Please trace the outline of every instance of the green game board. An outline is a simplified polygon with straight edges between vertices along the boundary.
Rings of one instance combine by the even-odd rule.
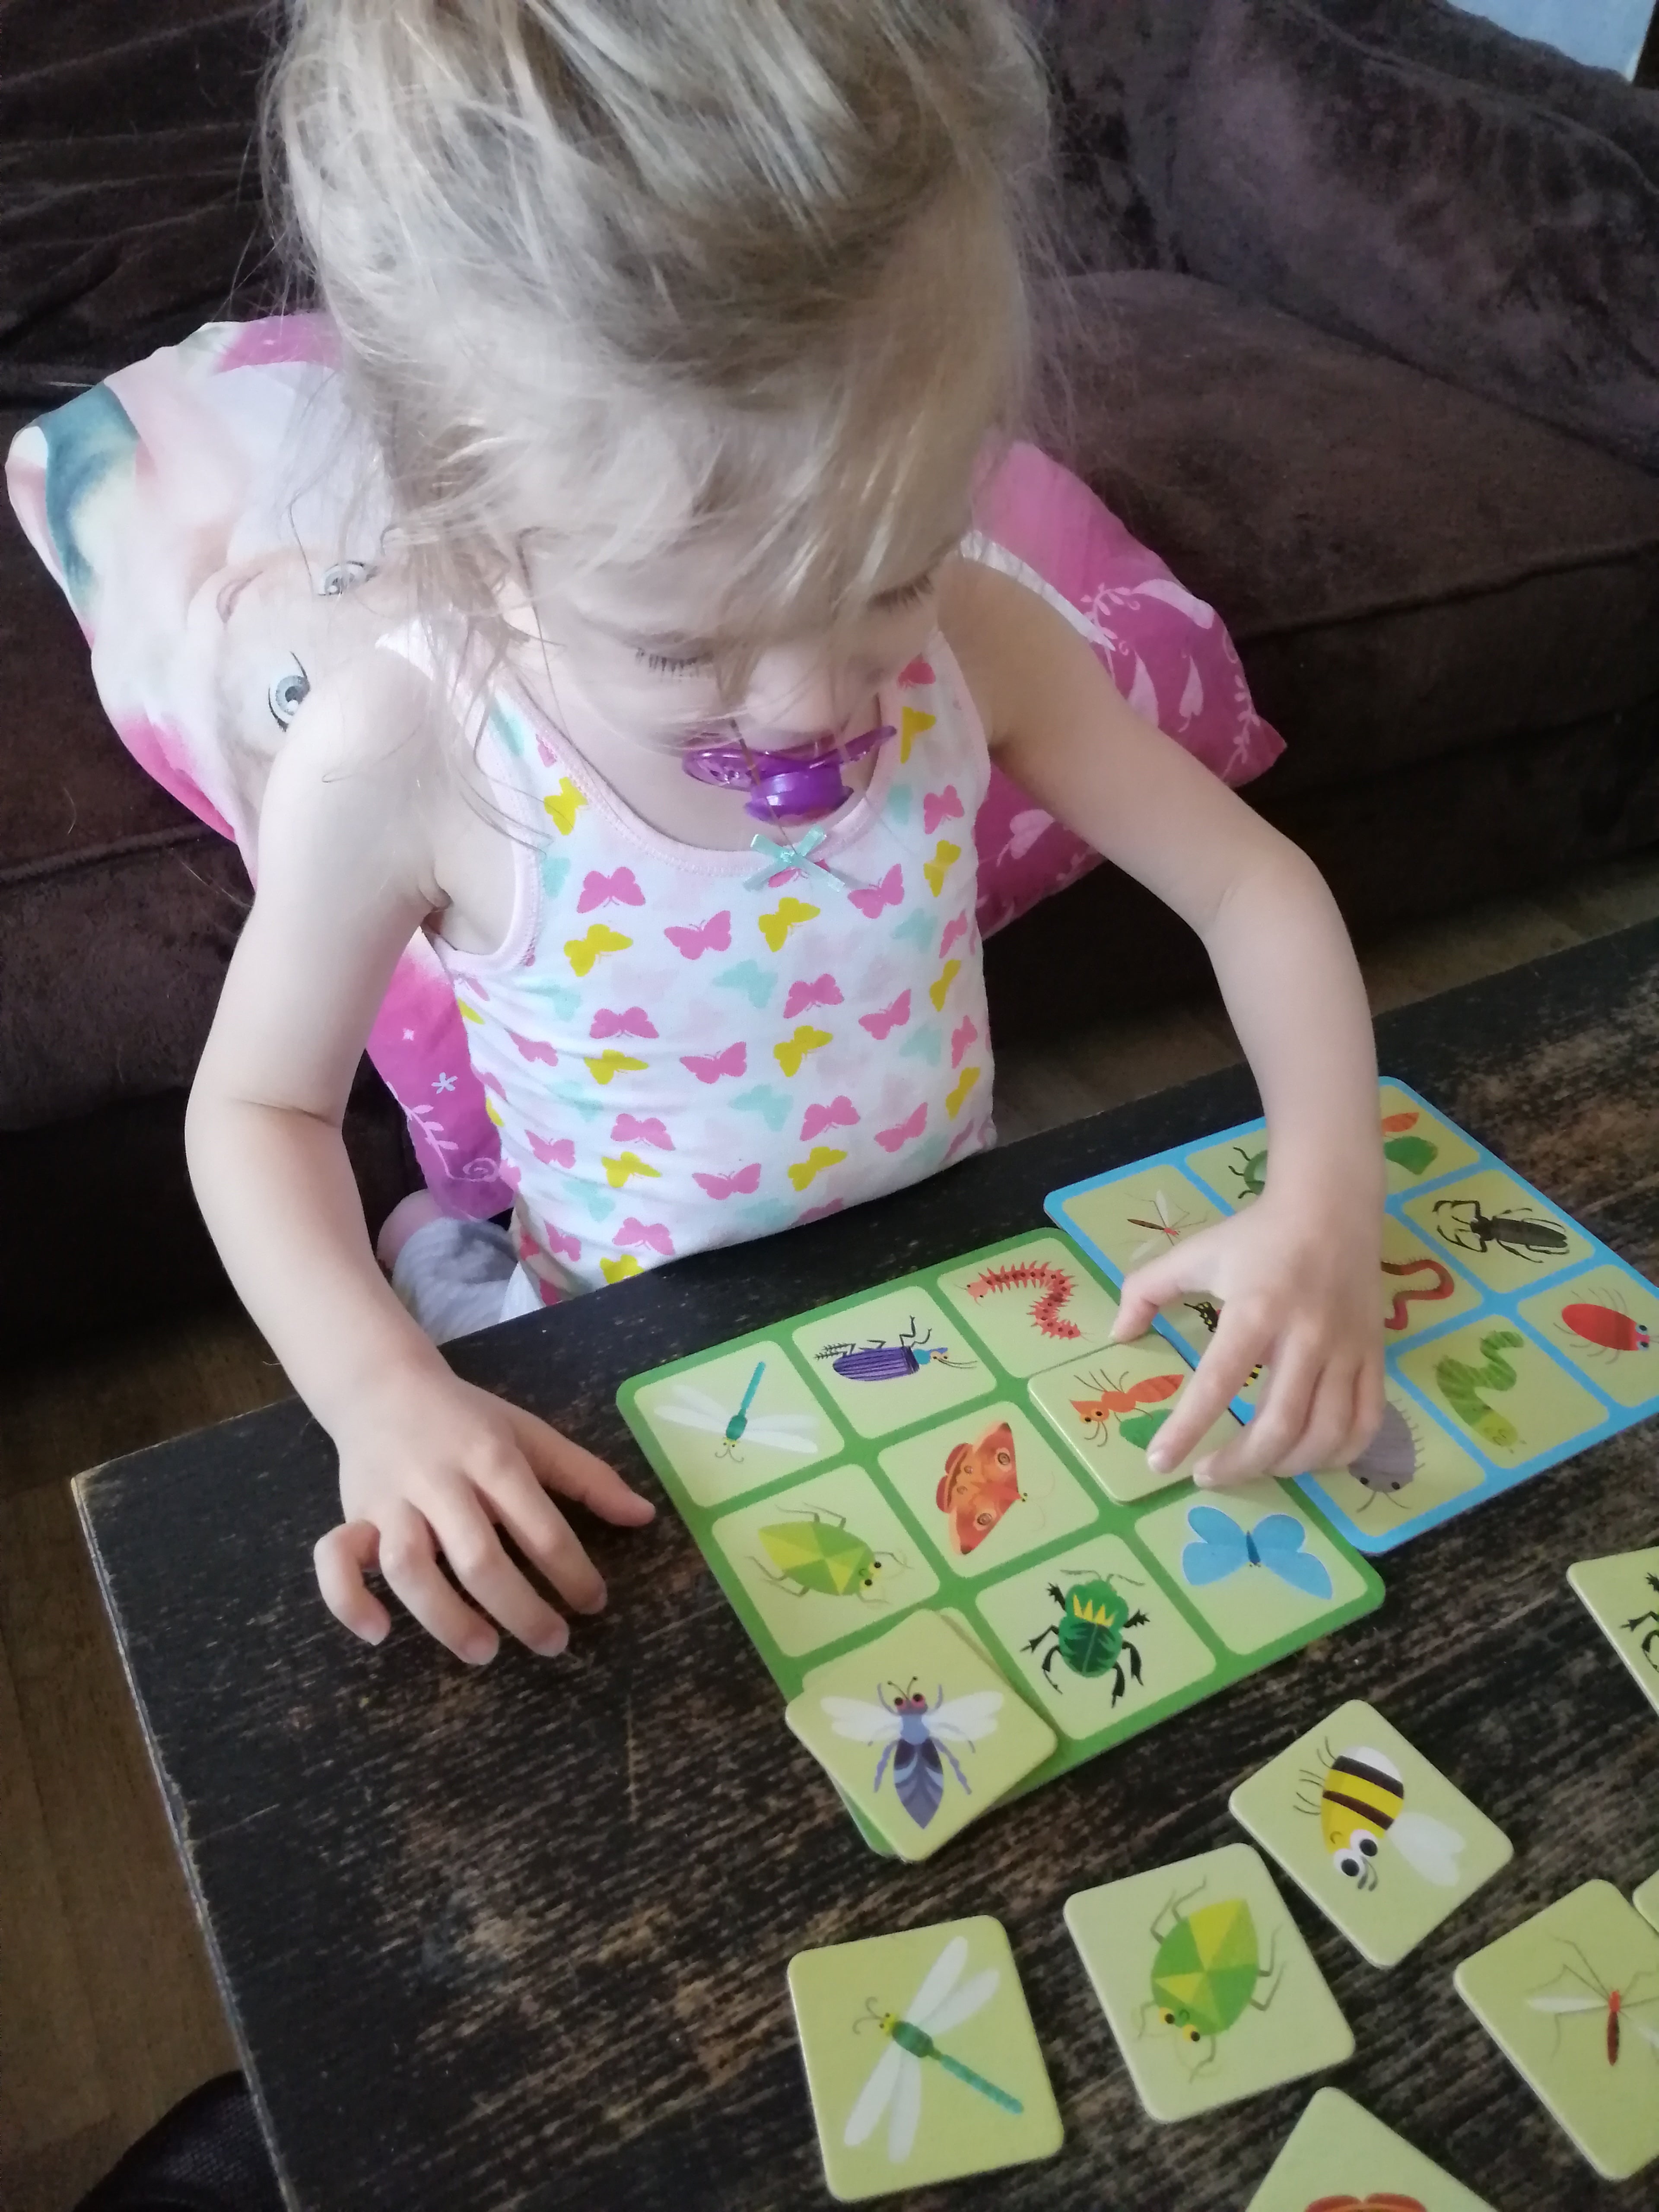
[[[1019,1795],[1376,1607],[1382,1583],[1309,1498],[1274,1480],[1207,1497],[1194,1493],[1181,1469],[1158,1479],[1144,1455],[1187,1371],[1161,1340],[1109,1347],[1117,1294],[1067,1239],[1045,1226],[629,1380],[617,1402],[786,1697],[795,1698],[811,1672],[881,1633],[917,1606],[947,1613],[1057,1733],[1057,1749],[1011,1794]]]

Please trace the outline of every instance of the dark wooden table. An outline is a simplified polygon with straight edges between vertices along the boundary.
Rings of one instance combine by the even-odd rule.
[[[1628,1887],[1659,1866],[1659,1726],[1563,1578],[1570,1561],[1659,1540],[1655,1425],[1642,1426],[1388,1556],[1382,1611],[994,1816],[927,1866],[906,1869],[871,1855],[782,1719],[764,1669],[672,1510],[642,1537],[594,1537],[613,1604],[557,1663],[508,1647],[482,1673],[465,1671],[405,1620],[374,1651],[339,1631],[315,1595],[309,1547],[337,1512],[330,1446],[293,1402],[96,1470],[80,1483],[82,1513],[236,2031],[292,2203],[310,2212],[615,2212],[809,2207],[826,2202],[785,1987],[793,1950],[980,1911],[1007,1926],[1067,2126],[1060,2158],[908,2200],[1044,2212],[1237,2212],[1270,2163],[1314,2085],[1304,2082],[1179,2127],[1146,2121],[1060,1918],[1067,1893],[1229,1841],[1231,1785],[1346,1698],[1368,1696],[1510,1833],[1516,1860],[1395,1972],[1376,1973],[1292,1893],[1288,1896],[1358,2042],[1340,2084],[1505,2212],[1659,2203],[1659,2171],[1617,2190],[1596,2182],[1452,1991],[1455,1962],[1590,1875]],[[1247,1077],[1229,1073],[971,1162],[915,1192],[782,1238],[695,1260],[455,1347],[460,1371],[517,1398],[650,1482],[612,1402],[617,1384],[639,1370],[1036,1223],[1048,1188],[1246,1117],[1256,1106]],[[1649,1273],[1659,1264],[1659,924],[1575,950],[1385,1019],[1381,1057]]]

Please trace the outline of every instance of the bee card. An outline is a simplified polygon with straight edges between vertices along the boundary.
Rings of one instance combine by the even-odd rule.
[[[1573,1564],[1568,1570],[1567,1580],[1615,1649],[1650,1705],[1659,1712],[1659,1547]]]
[[[1346,2061],[1355,2049],[1352,2033],[1257,1851],[1233,1844],[1211,1853],[1074,1894],[1066,1900],[1064,1917],[1146,2112],[1157,2122],[1181,2120]]]
[[[1636,1908],[1650,1924],[1659,1929],[1659,1871],[1632,1892],[1632,1902]]]
[[[814,1672],[807,1688],[785,1709],[787,1723],[830,1776],[842,1794],[906,1861],[930,1856],[1047,1759],[1055,1747],[1055,1735],[969,1640],[935,1613],[915,1613],[884,1634]]]
[[[1513,1856],[1509,1839],[1370,1705],[1347,1703],[1233,1790],[1229,1804],[1234,1816],[1374,1967],[1394,1966]]]
[[[994,1918],[975,1917],[797,1954],[789,1962],[789,1985],[828,2185],[837,2202],[851,2203],[1052,2156],[1063,2142],[1063,2128],[1005,1931]]]
[[[1317,2091],[1245,2212],[1493,2212],[1485,2203],[1341,2092],[1328,2087]]]
[[[1358,1551],[1378,1554],[1659,1410],[1659,1293],[1588,1231],[1397,1080],[1379,1086],[1379,1133],[1387,1173],[1377,1297],[1388,1402],[1382,1431],[1349,1470],[1310,1470],[1298,1480]],[[1046,1211],[1117,1282],[1144,1261],[1255,1202],[1271,1172],[1264,1122],[1258,1121],[1051,1192]],[[1141,1348],[1197,1364],[1219,1319],[1214,1300],[1192,1291],[1161,1312]],[[1249,1382],[1232,1401],[1238,1419],[1251,1419],[1271,1376]],[[1111,1413],[1118,1346],[1101,1356],[1102,1405]],[[1044,1404],[1063,1427],[1065,1407]]]
[[[1595,2171],[1609,2180],[1626,2179],[1659,2157],[1659,1934],[1611,1885],[1592,1880],[1458,1966],[1454,1978],[1459,1994]]]

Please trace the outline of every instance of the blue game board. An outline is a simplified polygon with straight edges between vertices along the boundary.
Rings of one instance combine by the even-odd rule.
[[[1358,1476],[1346,1473],[1304,1474],[1300,1484],[1357,1548],[1378,1554],[1659,1411],[1659,1351],[1649,1334],[1659,1322],[1659,1292],[1601,1243],[1401,1082],[1384,1079],[1378,1093],[1389,1170],[1381,1307],[1388,1341],[1385,1426]],[[1117,1281],[1158,1250],[1255,1200],[1266,1180],[1265,1124],[1259,1120],[1053,1192],[1046,1201],[1048,1215]],[[1191,1366],[1202,1353],[1217,1318],[1214,1305],[1195,1294],[1165,1310],[1155,1325]],[[1233,1401],[1240,1419],[1250,1419],[1260,1382]]]

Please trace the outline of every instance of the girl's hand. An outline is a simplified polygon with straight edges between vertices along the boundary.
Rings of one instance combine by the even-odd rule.
[[[1243,1212],[1194,1235],[1125,1279],[1115,1341],[1144,1334],[1158,1310],[1186,1291],[1210,1297],[1222,1308],[1214,1338],[1147,1456],[1155,1469],[1175,1468],[1193,1450],[1260,1364],[1268,1370],[1255,1416],[1224,1447],[1197,1462],[1193,1479],[1202,1487],[1221,1487],[1259,1477],[1346,1467],[1370,1442],[1382,1418],[1382,1349],[1378,1309],[1381,1206],[1276,1194],[1270,1189]]]
[[[577,1500],[615,1525],[641,1526],[655,1517],[652,1503],[629,1488],[611,1467],[526,1412],[455,1377],[447,1368],[416,1366],[355,1399],[349,1420],[336,1426],[343,1522],[319,1540],[313,1556],[323,1598],[341,1623],[370,1643],[380,1643],[392,1626],[389,1610],[364,1584],[364,1570],[374,1567],[422,1626],[457,1656],[472,1664],[486,1663],[499,1648],[495,1622],[537,1653],[555,1656],[568,1644],[568,1624],[508,1556],[497,1531],[505,1530],[570,1608],[593,1614],[605,1605],[605,1586],[549,1491]],[[482,1612],[469,1605],[439,1568],[439,1553]]]

